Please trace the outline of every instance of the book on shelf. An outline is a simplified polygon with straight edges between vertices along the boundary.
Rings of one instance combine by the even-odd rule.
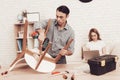
[[[18,51],[22,51],[22,45],[23,39],[17,39],[18,49]]]

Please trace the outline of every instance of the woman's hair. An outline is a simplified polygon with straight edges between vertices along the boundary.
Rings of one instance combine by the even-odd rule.
[[[100,40],[101,40],[100,35],[97,29],[95,28],[91,28],[89,32],[88,38],[89,36],[89,41],[92,41],[93,40],[91,34],[93,32],[97,34],[97,39]]]

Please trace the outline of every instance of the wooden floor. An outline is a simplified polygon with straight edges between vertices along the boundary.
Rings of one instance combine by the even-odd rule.
[[[66,74],[68,78],[67,79],[63,79],[63,75],[61,74],[52,75],[51,73],[40,73],[33,70],[25,63],[18,64],[13,70],[13,71],[10,72],[6,75],[0,75],[0,80],[72,80],[70,79],[73,74],[75,75],[75,80],[120,80],[120,68],[118,64],[117,65],[117,69],[108,73],[107,73],[103,75],[98,76],[90,74],[89,69],[89,65],[85,63],[79,63],[78,61],[78,64],[72,64],[60,65],[59,63],[54,71],[58,71],[62,72],[69,71],[69,74]],[[0,73],[8,69],[7,68],[7,67],[2,68],[4,67],[2,67],[0,70]]]

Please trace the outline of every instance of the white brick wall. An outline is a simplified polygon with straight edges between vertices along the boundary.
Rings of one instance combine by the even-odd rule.
[[[13,26],[16,21],[16,18],[17,16],[22,10],[27,9],[27,11],[35,11],[40,12],[41,17],[39,18],[43,19],[50,18],[55,18],[55,11],[58,6],[63,4],[67,5],[70,9],[71,11],[70,16],[68,20],[69,24],[74,28],[75,32],[75,41],[76,39],[75,48],[75,52],[73,56],[69,57],[68,56],[68,61],[75,60],[73,61],[80,60],[80,46],[87,42],[88,33],[90,28],[95,27],[98,29],[101,34],[102,39],[107,43],[120,43],[120,36],[119,38],[120,32],[120,23],[119,25],[120,17],[120,4],[119,6],[120,0],[93,0],[92,2],[88,3],[82,3],[78,1],[80,0],[0,0],[0,6],[1,4],[0,11],[0,52],[0,64],[3,65],[8,65],[14,60],[16,55],[15,48],[14,32],[14,28]]]

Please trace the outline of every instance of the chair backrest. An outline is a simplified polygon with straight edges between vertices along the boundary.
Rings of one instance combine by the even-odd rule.
[[[85,47],[85,43],[81,48],[81,59],[84,59],[83,52],[83,51],[87,51],[89,50]]]

